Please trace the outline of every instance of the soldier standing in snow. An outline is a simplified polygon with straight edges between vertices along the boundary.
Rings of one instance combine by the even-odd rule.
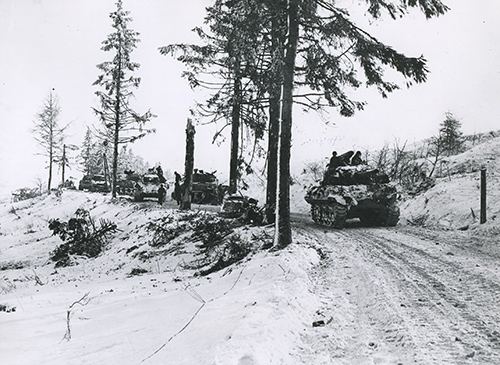
[[[174,199],[177,203],[179,205],[181,201],[181,179],[182,179],[180,174],[176,172],[174,172],[175,176],[175,182],[173,196]]]
[[[164,184],[161,184],[158,190],[158,203],[162,206],[165,200],[166,194],[166,188],[165,190]]]

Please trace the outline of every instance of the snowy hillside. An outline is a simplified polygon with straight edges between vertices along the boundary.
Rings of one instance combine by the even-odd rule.
[[[196,271],[188,268],[196,256],[196,245],[188,242],[174,253],[164,246],[152,246],[145,223],[169,215],[180,216],[176,211],[160,208],[154,203],[134,204],[127,201],[112,203],[108,197],[96,193],[64,192],[62,197],[51,196],[0,206],[0,303],[6,311],[0,311],[0,351],[2,364],[140,364],[234,364],[288,364],[296,352],[302,330],[312,322],[318,301],[309,290],[309,282],[306,272],[318,259],[316,251],[299,243],[304,240],[298,234],[297,245],[279,254],[264,251],[255,252],[253,257],[207,276],[195,276]],[[120,230],[114,237],[104,253],[95,259],[78,258],[79,265],[56,268],[48,255],[61,241],[47,229],[49,218],[67,219],[80,207],[88,208],[93,216],[114,221]],[[272,228],[243,228],[241,235],[253,236],[257,247],[271,235]],[[71,340],[67,340],[67,312],[71,305],[83,298],[80,304],[75,304],[70,315]],[[147,272],[139,277],[129,275],[135,267]]]
[[[458,155],[447,158],[439,177],[436,181],[436,185],[429,190],[402,204],[402,215],[408,223],[419,223],[430,226],[437,226],[447,228],[470,228],[483,233],[500,233],[500,137],[496,137],[478,145]],[[482,226],[478,225],[480,200],[480,168],[485,165],[487,169],[487,210],[488,222]]]

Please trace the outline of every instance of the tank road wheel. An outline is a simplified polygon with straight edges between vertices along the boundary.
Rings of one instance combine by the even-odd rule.
[[[315,223],[340,229],[344,227],[347,216],[347,208],[341,205],[335,203],[332,205],[328,204],[312,204],[311,209],[311,213],[312,219]]]
[[[326,211],[325,213],[326,208],[324,205],[320,204],[313,204],[311,207],[311,213],[312,219],[316,224],[325,225],[327,224],[326,219]]]
[[[400,212],[399,207],[396,205],[389,205],[386,210],[386,214],[384,218],[383,225],[386,226],[391,227],[396,226],[399,220]]]
[[[347,207],[337,204],[335,204],[331,209],[331,221],[330,225],[336,228],[340,229],[344,228],[347,216]]]
[[[311,207],[311,214],[312,220],[316,223],[320,223],[319,221],[320,217],[319,210],[320,208],[316,205],[312,204]]]

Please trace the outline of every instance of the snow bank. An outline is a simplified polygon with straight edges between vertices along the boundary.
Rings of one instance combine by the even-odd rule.
[[[51,196],[0,206],[0,303],[16,307],[16,312],[0,312],[0,349],[2,364],[177,364],[238,365],[259,364],[292,364],[301,342],[301,332],[312,323],[314,313],[319,306],[307,273],[319,260],[316,251],[301,243],[307,240],[297,232],[295,245],[278,253],[260,251],[250,259],[206,277],[195,277],[191,271],[178,266],[190,253],[172,254],[156,255],[150,260],[141,260],[127,252],[133,246],[139,247],[133,252],[148,249],[149,237],[144,225],[148,220],[175,213],[153,204],[132,204],[126,201],[112,202],[110,198],[97,193],[65,192],[61,198]],[[80,206],[89,209],[93,217],[116,221],[120,230],[104,253],[96,259],[81,260],[79,265],[55,270],[52,262],[48,261],[49,253],[60,241],[50,234],[46,224],[50,218],[68,219]],[[84,305],[76,304],[70,314],[71,340],[63,340],[67,330],[67,312],[70,305],[82,297],[89,292],[90,301]],[[146,275],[127,277],[133,267],[145,268],[149,271]]]
[[[461,154],[448,158],[442,173],[443,177],[438,178],[434,187],[429,190],[402,204],[402,215],[408,223],[421,223],[428,226],[437,226],[442,228],[455,229],[460,228],[464,229],[469,228],[480,234],[500,234],[500,137],[496,137]],[[482,166],[487,166],[487,210],[488,222],[483,225],[478,225],[480,201],[480,170]]]

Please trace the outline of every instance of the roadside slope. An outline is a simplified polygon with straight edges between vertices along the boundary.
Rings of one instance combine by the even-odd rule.
[[[15,312],[0,311],[0,350],[2,362],[8,364],[142,364],[204,364],[208,365],[291,364],[301,343],[300,335],[310,324],[319,305],[315,296],[310,290],[309,269],[318,262],[317,253],[300,234],[296,236],[296,244],[281,252],[257,251],[249,258],[218,272],[203,277],[194,275],[196,271],[185,264],[196,259],[196,245],[192,241],[173,254],[167,247],[153,247],[145,224],[152,219],[181,213],[152,204],[134,204],[127,201],[112,202],[107,196],[78,192],[64,192],[62,198],[52,196],[0,206],[0,303],[10,309],[15,307]],[[49,218],[69,219],[80,206],[88,209],[93,217],[114,220],[120,230],[111,241],[105,252],[95,259],[78,259],[78,265],[55,269],[48,255],[60,242],[47,228]],[[266,239],[272,235],[272,227],[244,229],[240,234]],[[146,273],[140,276],[130,276],[131,268],[144,268]],[[68,318],[68,308],[87,295],[89,299],[74,305]],[[72,338],[67,341],[68,333],[68,322]]]
[[[461,154],[447,158],[440,177],[436,180],[435,186],[423,193],[403,203],[401,207],[402,215],[408,223],[415,223],[449,229],[465,228],[472,229],[478,233],[486,235],[500,234],[500,158],[499,154],[500,148],[500,137],[495,137],[484,143],[480,144]],[[479,226],[480,186],[480,170],[482,166],[487,167],[487,208],[488,222],[484,225]]]

